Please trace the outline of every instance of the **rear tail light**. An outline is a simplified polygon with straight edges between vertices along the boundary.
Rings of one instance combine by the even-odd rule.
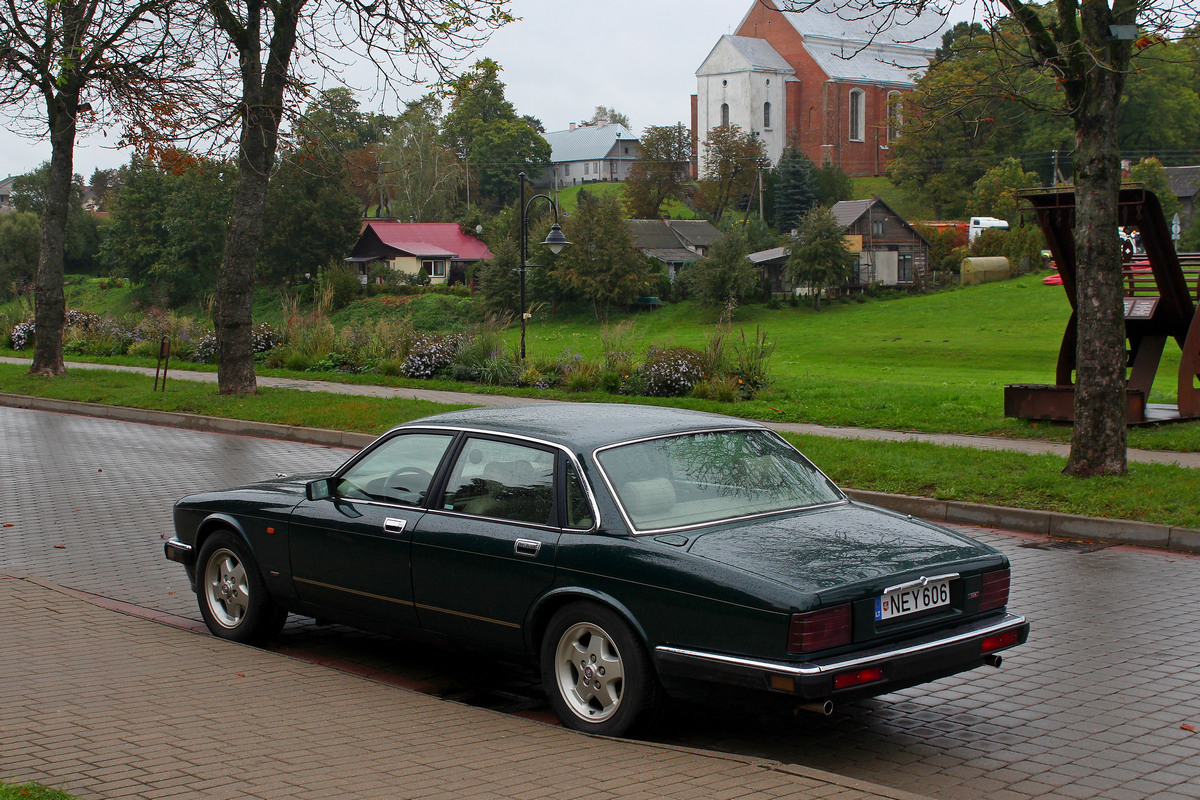
[[[984,611],[1002,607],[1007,604],[1010,585],[1010,569],[1003,569],[982,574],[982,583],[979,601],[979,610]]]
[[[838,690],[854,686],[881,681],[884,677],[882,668],[874,667],[835,675],[833,680],[834,690]]]
[[[851,609],[848,603],[836,607],[792,615],[788,643],[788,652],[792,654],[801,654],[814,652],[851,643]]]
[[[1004,632],[986,637],[981,642],[981,654],[986,654],[1018,644],[1019,639],[1018,632],[1014,630]]]

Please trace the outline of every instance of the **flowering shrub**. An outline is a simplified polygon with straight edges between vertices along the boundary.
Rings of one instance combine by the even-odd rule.
[[[214,333],[206,333],[196,340],[192,360],[199,363],[208,363],[216,358],[217,341]]]
[[[22,322],[15,325],[10,333],[11,342],[13,350],[21,350],[25,349],[35,334],[35,323],[31,320]]]
[[[441,336],[429,334],[421,334],[414,339],[408,354],[401,367],[404,376],[410,378],[431,378],[439,371],[444,369],[452,363],[466,337],[459,335]]]
[[[643,393],[648,396],[671,397],[683,396],[691,392],[693,386],[704,377],[705,355],[695,349],[684,347],[661,348],[651,345],[648,351],[646,359],[641,368],[640,373],[644,381]]]
[[[252,332],[253,348],[255,354],[268,352],[282,343],[283,339],[282,334],[267,323],[260,323],[254,327]]]

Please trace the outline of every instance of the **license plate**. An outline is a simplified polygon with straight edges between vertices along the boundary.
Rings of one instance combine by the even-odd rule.
[[[916,613],[950,604],[949,579],[929,581],[926,585],[910,586],[876,597],[875,606],[875,618],[878,622]]]

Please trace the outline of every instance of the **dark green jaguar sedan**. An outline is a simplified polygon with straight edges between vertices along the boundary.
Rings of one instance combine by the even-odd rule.
[[[1010,567],[1004,555],[974,540],[920,520],[850,501],[825,475],[776,434],[754,422],[647,405],[545,404],[454,412],[416,420],[389,431],[329,476],[293,476],[182,498],[174,508],[176,535],[165,546],[167,558],[186,565],[208,628],[218,637],[257,643],[279,633],[288,611],[392,633],[421,629],[499,654],[530,657],[539,664],[550,702],[566,727],[621,736],[651,722],[665,697],[745,691],[782,706],[831,710],[833,701],[885,693],[1001,660],[998,652],[1026,641],[1027,620],[1006,611]]]

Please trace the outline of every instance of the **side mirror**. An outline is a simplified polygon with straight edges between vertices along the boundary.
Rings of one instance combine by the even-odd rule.
[[[313,501],[321,500],[330,498],[334,492],[332,490],[333,478],[323,478],[310,481],[306,484],[306,495],[308,500]]]

